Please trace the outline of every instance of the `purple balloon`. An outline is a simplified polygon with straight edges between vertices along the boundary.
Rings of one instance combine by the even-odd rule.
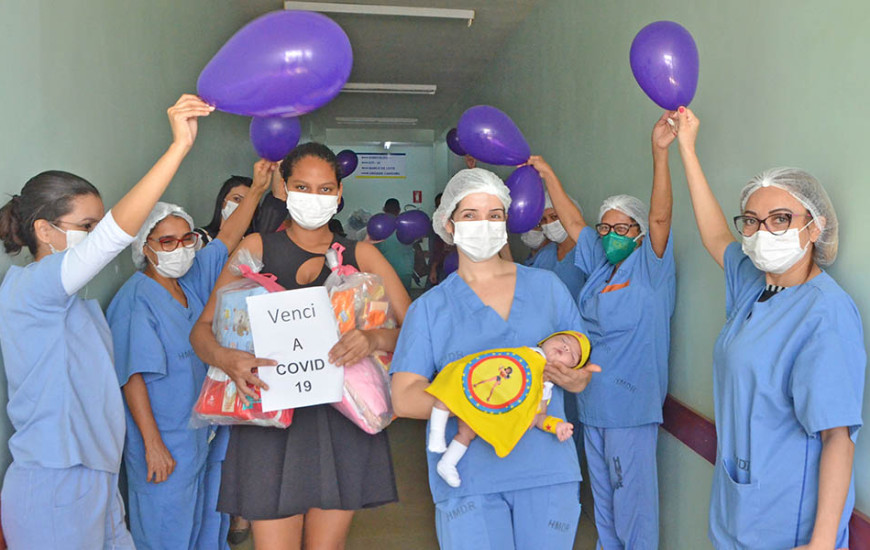
[[[337,96],[350,75],[353,59],[350,41],[340,26],[327,17],[318,13],[284,10],[269,13],[254,20],[235,33],[209,62],[200,74],[197,84],[198,95],[206,102],[225,112],[249,116],[298,116],[321,107]]]
[[[339,152],[336,157],[341,173],[342,179],[346,178],[354,172],[358,165],[358,155],[351,150],[346,149]]]
[[[658,21],[645,26],[633,40],[630,51],[630,63],[635,79],[646,94],[659,106],[668,110],[675,110],[679,107],[688,105],[692,100],[697,88],[699,69],[699,57],[696,45],[690,33],[679,24],[669,21]]]
[[[273,162],[281,161],[298,143],[301,133],[301,126],[298,118],[292,117],[253,117],[250,126],[250,138],[254,148],[260,157]]]
[[[502,165],[518,165],[527,161],[531,154],[529,146],[521,132],[510,118],[503,112],[491,106],[481,105],[467,109],[460,118],[457,127],[458,138],[464,150],[478,160],[491,164]]]
[[[369,220],[367,226],[367,232],[371,239],[378,241],[386,239],[396,230],[396,225],[397,221],[395,217],[389,214],[384,213],[380,213],[372,216]]]
[[[445,276],[450,274],[458,269],[458,260],[459,262],[458,252],[454,250],[446,256],[443,262],[443,270]]]
[[[513,233],[524,233],[536,227],[540,221],[544,210],[545,202],[544,188],[539,174],[536,169],[531,166],[522,166],[514,171],[505,182],[510,191],[511,204],[508,210],[507,223],[508,230]]]
[[[400,214],[396,220],[396,232],[398,240],[403,244],[410,244],[419,239],[429,234],[432,226],[429,218],[422,210],[409,210]]]
[[[448,131],[446,138],[446,142],[450,150],[455,154],[459,156],[463,156],[466,155],[466,152],[461,145],[458,137],[456,128],[452,128],[452,129]]]

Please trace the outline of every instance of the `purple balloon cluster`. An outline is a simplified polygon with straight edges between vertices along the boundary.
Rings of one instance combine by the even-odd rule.
[[[370,238],[377,241],[385,240],[395,232],[398,240],[403,244],[407,245],[427,235],[431,228],[431,221],[425,213],[419,210],[410,210],[402,213],[397,217],[384,213],[380,213],[371,217],[367,225],[367,231]]]

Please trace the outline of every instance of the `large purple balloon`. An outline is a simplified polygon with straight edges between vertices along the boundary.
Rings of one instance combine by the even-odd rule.
[[[480,105],[467,109],[460,118],[457,127],[458,138],[464,150],[478,160],[491,164],[502,165],[517,165],[526,162],[530,156],[530,148],[521,132],[514,123],[505,113],[494,107],[484,105]]]
[[[260,157],[273,162],[281,161],[298,143],[301,133],[301,127],[298,117],[253,117],[250,126],[250,138],[254,148]]]
[[[321,107],[337,96],[350,75],[353,59],[350,41],[340,26],[327,17],[317,13],[297,11],[276,11],[257,18],[235,33],[209,62],[200,74],[197,84],[198,94],[208,103],[223,111],[248,116],[298,116]]]
[[[354,172],[358,165],[358,156],[351,150],[346,149],[339,152],[336,157],[341,173],[342,179],[347,177]]]
[[[443,262],[443,270],[445,276],[450,274],[458,269],[458,252],[454,250],[446,256]]]
[[[422,210],[409,210],[400,214],[396,220],[396,232],[398,240],[404,244],[410,244],[419,239],[429,234],[432,226],[429,218]]]
[[[508,230],[513,233],[524,233],[536,227],[540,221],[544,210],[545,196],[542,181],[536,169],[531,166],[522,166],[514,171],[505,182],[510,191],[511,205],[508,210],[507,225]]]
[[[463,156],[466,155],[466,151],[464,149],[461,145],[459,141],[456,128],[451,128],[453,129],[449,130],[446,136],[446,142],[450,150],[455,154],[459,156]]]
[[[397,221],[395,216],[384,213],[380,213],[372,216],[367,223],[367,232],[371,239],[378,241],[386,239],[396,230],[396,225]]]
[[[680,106],[687,106],[692,100],[697,88],[699,69],[699,55],[694,41],[690,33],[679,24],[669,21],[658,21],[645,26],[633,40],[630,51],[630,64],[635,78],[642,89],[657,105],[668,110],[675,110]]]

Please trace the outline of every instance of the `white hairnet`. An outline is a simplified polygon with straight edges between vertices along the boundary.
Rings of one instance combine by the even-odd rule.
[[[191,216],[184,211],[181,207],[170,203],[161,202],[157,202],[141,228],[137,234],[132,246],[132,259],[134,264],[137,269],[143,269],[146,265],[146,259],[143,252],[143,248],[147,238],[156,225],[169,216],[176,216],[181,218],[188,222],[191,232],[194,228],[194,222]]]
[[[615,210],[624,214],[634,220],[640,227],[642,234],[648,234],[648,207],[638,198],[628,195],[615,195],[605,199],[599,210],[598,223],[600,223],[605,213],[610,210]]]
[[[446,243],[453,244],[452,235],[446,231],[445,225],[461,200],[467,196],[476,193],[485,193],[494,195],[500,199],[506,211],[510,207],[511,201],[508,188],[496,174],[481,168],[473,168],[459,171],[452,177],[443,191],[440,205],[433,214],[433,229]]]
[[[824,266],[831,265],[836,258],[838,250],[838,222],[836,213],[828,195],[820,183],[810,174],[800,169],[784,167],[766,170],[752,178],[744,187],[740,196],[740,208],[742,213],[750,196],[761,187],[777,187],[787,192],[802,204],[811,214],[813,221],[820,231],[820,236],[814,244],[813,260],[819,265]]]
[[[544,191],[545,197],[545,203],[544,210],[551,208],[554,208],[551,198],[545,187]],[[574,205],[582,215],[583,213],[582,209],[577,201],[573,198],[569,196],[568,198]]]

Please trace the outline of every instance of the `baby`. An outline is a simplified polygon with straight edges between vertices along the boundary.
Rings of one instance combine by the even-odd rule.
[[[551,335],[534,347],[511,348],[481,352],[464,357],[445,366],[426,391],[438,398],[430,417],[428,450],[435,453],[444,453],[437,465],[437,473],[452,487],[458,487],[462,483],[456,467],[473,439],[479,435],[494,447],[498,456],[506,456],[528,429],[535,427],[553,434],[562,442],[573,435],[573,424],[545,414],[552,392],[552,382],[542,382],[544,365],[548,364],[577,369],[585,365],[590,353],[590,344],[585,335],[575,331],[562,331]],[[459,417],[458,433],[447,447],[445,437],[445,428],[451,412]],[[462,391],[457,393],[457,383],[462,386]]]

